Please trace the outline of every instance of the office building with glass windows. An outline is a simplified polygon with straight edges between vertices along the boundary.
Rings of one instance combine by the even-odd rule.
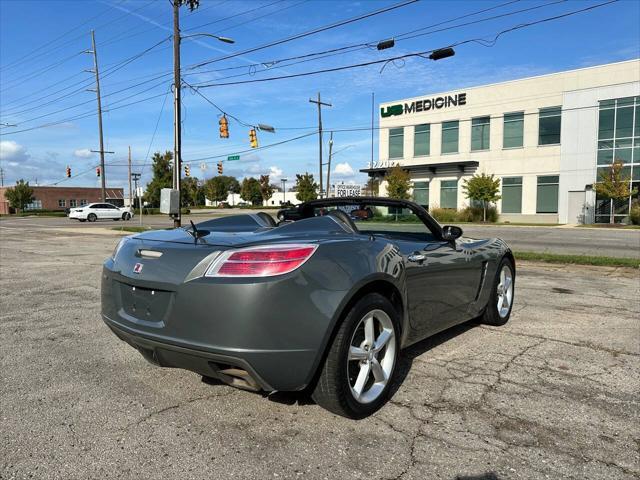
[[[625,221],[633,198],[623,201],[612,201],[597,197],[592,187],[615,160],[624,163],[622,174],[634,189],[640,187],[640,59],[574,70],[383,103],[380,107],[379,160],[362,171],[381,179],[380,194],[386,194],[384,174],[397,163],[410,173],[413,185],[412,195],[415,201],[428,207],[460,209],[470,204],[463,189],[463,181],[480,172],[492,174],[501,179],[501,198],[496,205],[502,221],[549,223],[583,223],[608,222],[613,208],[616,221]]]

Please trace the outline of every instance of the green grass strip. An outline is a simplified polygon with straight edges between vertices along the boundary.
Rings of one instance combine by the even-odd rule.
[[[640,259],[615,257],[576,255],[556,254],[536,252],[514,252],[516,260],[536,261],[540,262],[569,264],[598,266],[621,267],[629,267],[636,268],[640,267]]]
[[[152,230],[150,227],[130,226],[126,226],[128,227],[113,227],[112,230],[129,232],[138,233],[147,231]]]

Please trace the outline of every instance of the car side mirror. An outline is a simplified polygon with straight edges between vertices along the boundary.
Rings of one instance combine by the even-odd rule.
[[[460,227],[448,225],[443,227],[442,232],[442,236],[445,241],[452,242],[459,238],[463,235],[463,231]]]

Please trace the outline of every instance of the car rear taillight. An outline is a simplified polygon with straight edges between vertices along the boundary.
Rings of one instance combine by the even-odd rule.
[[[298,268],[312,256],[318,245],[302,244],[293,244],[291,245],[275,245],[252,247],[227,251],[212,263],[205,275],[211,277],[264,277],[285,274],[293,271]]]

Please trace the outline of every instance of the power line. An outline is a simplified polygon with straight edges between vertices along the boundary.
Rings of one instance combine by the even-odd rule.
[[[257,79],[228,82],[193,85],[195,89],[223,86],[265,82],[269,81],[302,77],[345,70],[378,64],[385,64],[399,60],[412,57],[422,57],[435,51],[434,49],[426,51],[415,52],[385,59],[377,60],[355,64],[334,67],[312,71]],[[474,42],[489,47],[493,46],[502,35],[506,33],[543,23],[563,18],[614,3],[620,0],[609,0],[609,1],[588,7],[563,14],[531,22],[518,25],[498,32],[493,39],[488,41],[481,38],[470,39],[452,44],[451,47],[458,46],[468,43]]]
[[[243,51],[203,62],[200,63],[190,68],[191,69],[199,68],[212,63],[236,57],[275,46],[302,38],[335,28],[349,24],[409,5],[419,0],[406,0],[402,2],[355,17],[330,24],[305,32],[259,46],[250,48]]]
[[[199,75],[204,73],[208,73],[244,69],[249,68],[248,72],[236,75],[229,76],[217,79],[221,80],[260,73],[273,69],[282,68],[306,62],[357,51],[369,48],[374,48],[375,43],[369,42],[359,43],[327,50],[300,55],[283,59],[260,62],[249,65],[238,66],[187,73],[184,75]],[[559,3],[565,2],[568,0],[558,0],[553,2],[510,12],[503,14],[484,18],[471,22],[459,24],[436,30],[415,35],[411,38],[428,35],[469,25],[473,23],[478,23],[493,20],[499,18],[517,14]],[[431,28],[472,16],[509,5],[521,0],[511,0],[511,1],[489,8],[477,11],[430,25],[423,28]],[[279,67],[274,65],[296,59],[303,59],[300,61],[288,63]],[[409,38],[397,38],[413,31],[392,37],[399,41],[405,40]],[[262,65],[266,70],[258,72],[256,68]]]
[[[20,108],[20,106],[14,107],[8,111],[3,112],[3,116],[13,115],[13,116],[17,115],[38,109],[64,99],[69,98],[82,91],[93,82],[86,80],[82,80],[55,92],[39,98],[43,99],[77,85],[82,85],[77,89],[55,98],[43,104],[38,105],[21,110],[15,112],[15,108]],[[160,41],[144,50],[115,64],[111,67],[106,69],[104,73],[101,76],[103,79],[110,76],[139,58],[145,55],[158,46],[170,39],[172,37],[168,36]],[[32,103],[37,100],[33,100],[20,105],[25,106]],[[148,80],[151,81],[166,75],[161,75]]]

